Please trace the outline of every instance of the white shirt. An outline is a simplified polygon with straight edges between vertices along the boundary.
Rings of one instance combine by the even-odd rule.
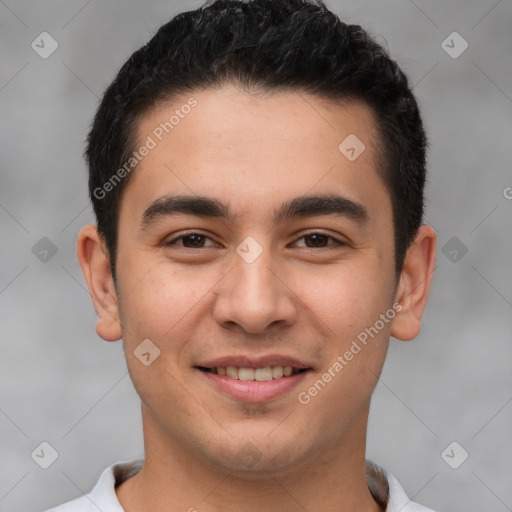
[[[99,512],[124,512],[116,496],[115,488],[128,478],[134,475],[141,469],[143,460],[139,459],[136,460],[119,462],[105,469],[94,488],[87,494],[74,500],[46,511],[47,512]],[[366,460],[366,473],[369,490],[376,501],[388,512],[435,512],[409,500],[398,480],[388,471],[382,468],[371,461]]]

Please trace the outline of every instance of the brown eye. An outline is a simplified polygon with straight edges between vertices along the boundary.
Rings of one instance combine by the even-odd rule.
[[[311,243],[310,247],[315,247],[322,246],[322,247],[326,245],[330,237],[326,235],[320,234],[314,234],[310,235],[306,235],[304,238],[307,242],[309,240]]]
[[[199,235],[193,234],[195,235],[189,235],[182,237],[183,242],[184,246],[193,248],[196,247],[203,247],[204,245],[205,239],[206,237]],[[186,243],[190,241],[190,244]]]
[[[164,245],[169,246],[176,246],[188,248],[200,248],[207,247],[213,244],[205,244],[206,240],[212,240],[205,235],[200,234],[196,233],[191,233],[193,234],[182,235],[171,240]],[[181,244],[177,243],[181,240],[182,242]]]
[[[300,246],[310,248],[320,248],[338,246],[346,245],[345,244],[331,236],[323,233],[310,233],[302,236],[299,240],[304,240],[305,244]],[[329,239],[335,242],[333,243],[328,243]]]

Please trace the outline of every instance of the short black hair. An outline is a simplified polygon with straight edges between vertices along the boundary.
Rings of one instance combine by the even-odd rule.
[[[170,100],[179,95],[234,84],[247,91],[290,92],[306,93],[334,102],[360,100],[370,107],[376,118],[380,142],[379,171],[391,197],[395,243],[395,271],[399,277],[406,253],[423,219],[427,140],[417,103],[404,73],[384,48],[359,25],[346,24],[326,7],[322,0],[216,0],[207,2],[198,9],[180,13],[161,27],[148,43],[133,53],[106,91],[96,113],[88,136],[85,154],[89,170],[89,192],[96,217],[98,230],[107,248],[114,281],[121,196],[133,172],[126,172],[126,163],[132,158],[137,142],[137,127],[141,117],[161,102]]]

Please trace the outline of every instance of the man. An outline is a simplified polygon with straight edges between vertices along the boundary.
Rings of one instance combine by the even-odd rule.
[[[142,403],[145,460],[123,462],[106,469],[92,492],[54,511],[305,511],[428,511],[410,501],[394,476],[365,458],[366,431],[371,396],[383,366],[390,336],[409,341],[418,335],[434,267],[436,239],[433,229],[422,224],[426,137],[415,100],[398,65],[361,27],[344,24],[320,2],[301,0],[219,0],[194,11],[182,13],[161,28],[149,43],[130,57],[104,95],[90,132],[86,154],[90,172],[89,187],[98,225],[82,228],[77,243],[78,257],[98,315],[97,334],[107,341],[123,340],[128,370]]]

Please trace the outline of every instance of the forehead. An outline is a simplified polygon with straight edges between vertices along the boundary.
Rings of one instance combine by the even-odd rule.
[[[336,104],[305,94],[289,93],[251,95],[232,86],[226,86],[219,89],[199,91],[178,98],[149,112],[139,121],[137,149],[145,145],[152,147],[141,160],[129,182],[121,207],[121,215],[127,201],[131,204],[128,210],[142,212],[151,201],[168,194],[184,194],[219,197],[232,204],[234,210],[255,220],[257,216],[263,216],[283,200],[309,194],[335,192],[356,202],[369,204],[369,210],[384,214],[391,213],[388,194],[378,171],[378,136],[374,114],[364,103],[355,101]]]

